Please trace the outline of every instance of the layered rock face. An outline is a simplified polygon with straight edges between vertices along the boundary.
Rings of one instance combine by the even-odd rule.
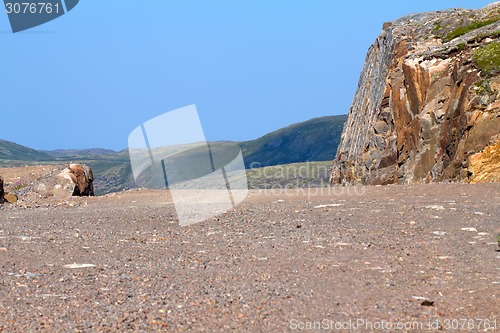
[[[499,165],[500,117],[500,2],[475,11],[459,9],[407,16],[391,23],[385,23],[381,34],[369,50],[333,167],[331,179],[332,184],[385,184],[418,183],[449,180],[486,181],[500,181]]]

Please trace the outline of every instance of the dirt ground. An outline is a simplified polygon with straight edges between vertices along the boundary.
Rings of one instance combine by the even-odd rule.
[[[208,221],[187,227],[179,227],[174,208],[166,191],[132,190],[102,197],[69,199],[65,205],[39,205],[35,207],[4,205],[0,210],[0,332],[188,332],[428,332],[437,331],[460,332],[500,332],[500,251],[494,236],[500,225],[500,184],[434,184],[414,186],[391,186],[323,189],[323,193],[290,190],[285,193],[253,191],[248,199],[236,208]]]

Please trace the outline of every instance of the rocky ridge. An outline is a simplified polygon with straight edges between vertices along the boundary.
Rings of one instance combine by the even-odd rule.
[[[331,184],[408,184],[450,180],[478,182],[485,181],[500,181],[500,162],[498,146],[500,139],[500,3],[494,3],[480,10],[455,9],[407,16],[393,22],[385,23],[381,34],[369,50],[334,163],[331,178]]]

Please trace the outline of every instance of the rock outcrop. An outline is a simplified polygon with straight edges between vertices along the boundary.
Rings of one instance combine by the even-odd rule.
[[[496,3],[479,10],[469,10],[459,9],[411,15],[390,23],[385,23],[381,34],[369,50],[334,163],[331,179],[332,184],[385,184],[418,183],[449,180],[484,181],[499,181],[498,167],[488,167],[492,163],[498,163],[500,151],[498,147],[500,137],[500,3]]]
[[[15,167],[4,169],[5,189],[5,201],[9,203],[16,203],[21,206],[28,207],[36,206],[42,204],[57,204],[66,202],[74,196],[94,196],[93,173],[89,166],[82,164],[72,164],[63,166],[59,165],[35,166]]]
[[[4,202],[4,182],[2,177],[0,175],[0,204],[3,204]]]

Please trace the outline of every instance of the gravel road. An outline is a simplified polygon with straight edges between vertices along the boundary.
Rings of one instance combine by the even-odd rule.
[[[495,237],[500,224],[500,184],[433,184],[429,185],[330,189],[330,193],[308,193],[304,191],[289,191],[285,193],[255,192],[237,208],[209,221],[183,228],[178,225],[174,208],[166,191],[133,190],[96,198],[76,198],[63,205],[40,205],[34,209],[5,205],[0,209],[0,332],[199,332],[320,332],[380,332],[483,331],[500,332],[500,253]]]

